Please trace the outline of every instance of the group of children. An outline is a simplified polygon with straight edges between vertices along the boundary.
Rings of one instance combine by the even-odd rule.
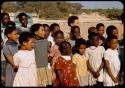
[[[4,21],[4,17],[9,16],[7,13],[2,13],[2,24],[5,28],[3,29],[4,33],[7,38],[6,42],[4,42],[5,38],[1,37],[1,45],[3,45],[4,46],[0,49],[3,50],[3,53],[7,62],[6,68],[5,74],[6,72],[6,76],[2,75],[3,79],[5,77],[5,86],[33,86],[38,87],[40,86],[45,87],[49,85],[56,87],[62,86],[73,87],[78,87],[83,86],[81,87],[90,86],[114,86],[119,84],[120,80],[120,71],[121,65],[119,57],[119,54],[117,50],[119,46],[118,35],[118,31],[116,27],[112,25],[108,27],[107,27],[106,31],[107,35],[107,38],[103,37],[104,32],[105,28],[104,24],[100,23],[95,27],[91,27],[88,31],[89,35],[88,37],[88,41],[87,41],[81,37],[80,33],[80,29],[77,16],[72,16],[68,18],[68,25],[71,27],[70,32],[70,37],[66,39],[65,39],[63,31],[61,31],[59,24],[55,23],[51,24],[50,26],[47,24],[43,24],[37,23],[33,24],[29,29],[27,26],[27,22],[28,16],[24,13],[20,13],[18,17],[19,17],[19,20],[22,24],[19,30],[14,24],[13,26],[13,22],[8,21]],[[27,30],[22,30],[25,28]],[[9,24],[8,26],[8,22],[10,22]]]

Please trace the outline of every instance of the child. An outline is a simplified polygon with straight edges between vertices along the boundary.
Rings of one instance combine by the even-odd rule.
[[[10,21],[10,17],[8,13],[1,13],[0,17],[1,15],[1,36],[3,40],[4,44],[7,40],[7,38],[4,34],[6,27],[7,23]]]
[[[70,27],[69,31],[68,29],[66,33],[65,31],[65,35],[67,40],[70,39],[70,34],[69,36],[71,29],[71,27],[74,26],[79,26],[79,18],[76,16],[69,16],[67,22],[69,27]]]
[[[68,19],[68,26],[72,27],[73,26],[79,26],[79,18],[76,16],[70,16]]]
[[[58,59],[55,65],[55,69],[56,75],[57,78],[56,78],[54,86],[60,86],[71,87],[75,87],[79,86],[79,83],[77,77],[76,78],[75,66],[72,62],[71,55],[71,44],[68,42],[64,41],[59,45],[59,49],[61,53],[61,55]]]
[[[110,37],[109,35],[107,39],[108,45],[109,48],[105,51],[104,56],[105,63],[106,69],[103,71],[105,72],[104,75],[104,86],[113,86],[118,85],[119,79],[120,65],[121,65],[120,62],[119,58],[119,54],[116,48],[117,48],[118,42],[118,40],[116,36],[114,35],[110,35]]]
[[[51,42],[52,43],[52,47],[55,43],[53,38],[53,34],[57,31],[61,29],[60,28],[59,24],[55,23],[51,24],[49,28],[50,30],[50,35],[49,35],[47,40]]]
[[[98,23],[96,26],[97,32],[99,33],[101,41],[100,40],[100,45],[104,45],[106,41],[105,37],[103,35],[105,31],[105,27],[103,23]]]
[[[70,36],[70,40],[69,41],[72,47],[76,44],[75,43],[76,39],[77,39],[81,38],[80,31],[80,30],[79,26],[72,26],[71,29]]]
[[[2,85],[6,86],[5,85],[6,75],[6,60],[3,54],[3,40],[1,36],[1,79]]]
[[[18,35],[17,31],[15,27],[7,27],[9,28],[5,29],[5,35],[6,35],[8,39],[3,47],[3,54],[4,54],[7,61],[6,74],[6,86],[12,86],[13,85],[13,81],[15,76],[15,73],[13,69],[17,68],[16,67],[13,62],[13,56],[18,50],[18,45],[17,41],[18,39]]]
[[[28,86],[26,87],[31,86],[37,86],[37,77],[36,68],[35,55],[33,47],[34,45],[34,40],[33,35],[32,35],[28,32],[22,32],[19,37],[20,49],[15,55],[14,53],[14,63],[17,67],[18,65],[18,70],[15,76],[13,86],[15,87]]]
[[[117,27],[116,27],[113,25],[109,25],[106,30],[107,37],[111,35],[114,35],[118,37],[118,31]],[[105,49],[108,49],[108,46],[106,41],[104,45]],[[118,45],[119,47],[119,44]],[[118,47],[117,46],[117,48],[118,48]]]
[[[17,28],[21,31],[19,32],[25,31],[29,31],[30,27],[28,25],[28,20],[29,16],[25,13],[23,12],[18,14],[19,22],[22,24]]]
[[[63,41],[64,41],[64,33],[60,30],[56,31],[53,35],[55,44],[52,46],[51,45],[50,52],[49,56],[51,65],[53,76],[53,81],[55,78],[54,66],[59,56],[60,57],[61,56],[60,52],[58,48],[60,43]]]
[[[38,86],[43,86],[41,87],[45,86],[44,87],[48,85],[51,85],[52,83],[52,78],[51,73],[48,67],[48,52],[49,54],[48,48],[50,47],[50,43],[45,39],[44,40],[45,32],[44,28],[42,24],[36,23],[37,24],[33,24],[30,29],[30,31],[35,38],[36,39],[35,44],[34,51],[35,49],[35,57],[37,69],[37,74],[38,78],[37,76],[38,82]]]
[[[88,68],[90,72],[89,81],[89,85],[92,86],[90,85],[95,85],[96,83],[97,80],[97,84],[101,86],[102,86],[103,78],[103,68],[102,70],[103,66],[103,55],[105,50],[103,46],[99,46],[99,34],[97,33],[91,33],[89,36],[90,42],[91,44],[86,50],[87,55],[88,59]]]
[[[88,76],[87,65],[88,59],[85,54],[86,46],[87,43],[86,42],[84,39],[80,38],[81,39],[76,40],[75,44],[76,50],[76,52],[73,56],[72,62],[76,65],[76,69],[77,77],[79,81],[80,86],[88,86]]]
[[[93,26],[89,28],[88,31],[88,35],[89,37],[90,33],[94,33],[93,32],[97,33],[97,31],[96,27]],[[88,38],[87,43],[87,47],[89,47],[90,46],[90,42]]]
[[[48,39],[48,37],[50,33],[49,25],[47,24],[43,24],[45,31],[45,39]]]

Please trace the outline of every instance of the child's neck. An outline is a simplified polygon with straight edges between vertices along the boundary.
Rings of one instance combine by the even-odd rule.
[[[17,42],[17,41],[9,39],[7,40],[10,42]]]
[[[39,40],[43,40],[45,38],[43,38],[36,36],[36,39]]]

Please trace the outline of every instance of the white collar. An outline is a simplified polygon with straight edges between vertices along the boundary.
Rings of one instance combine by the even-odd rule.
[[[71,60],[71,56],[61,56],[66,60]]]

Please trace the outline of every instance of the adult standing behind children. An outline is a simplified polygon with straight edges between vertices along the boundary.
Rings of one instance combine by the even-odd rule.
[[[8,39],[3,47],[3,52],[7,61],[6,74],[6,86],[8,87],[12,87],[13,83],[13,82],[15,75],[14,69],[18,67],[14,65],[13,58],[14,54],[18,51],[18,42],[17,44],[18,37],[18,33],[15,27],[7,27],[9,28],[5,29],[5,35],[6,35]]]

